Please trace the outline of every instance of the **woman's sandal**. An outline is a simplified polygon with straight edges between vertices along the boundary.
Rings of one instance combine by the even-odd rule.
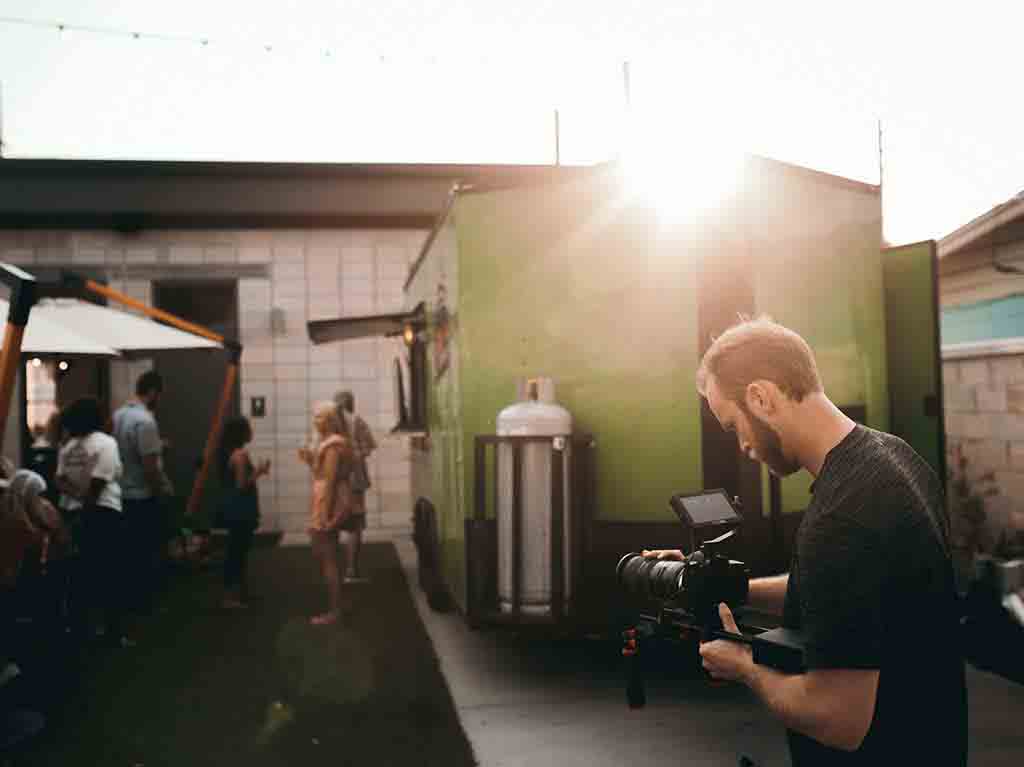
[[[316,626],[331,625],[337,622],[339,618],[338,613],[329,612],[314,616],[310,620],[310,624]]]

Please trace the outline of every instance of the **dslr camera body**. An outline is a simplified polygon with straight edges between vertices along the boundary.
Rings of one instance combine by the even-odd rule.
[[[734,539],[743,520],[737,509],[738,499],[730,500],[725,491],[718,489],[694,495],[673,495],[668,506],[677,516],[689,534],[692,552],[681,561],[646,559],[639,553],[629,553],[620,560],[616,569],[618,583],[625,592],[635,599],[658,602],[664,609],[676,608],[686,612],[705,634],[721,627],[718,611],[718,603],[725,602],[732,609],[747,602],[750,572],[745,563],[729,558],[724,552],[724,547]],[[702,538],[710,533],[717,536],[696,545],[698,537]]]
[[[638,655],[642,641],[659,638],[677,642],[683,634],[699,633],[701,640],[727,639],[752,646],[754,661],[788,673],[804,672],[802,639],[796,632],[782,628],[768,630],[752,626],[741,626],[741,634],[724,631],[718,611],[718,605],[724,601],[733,611],[748,601],[750,570],[744,562],[731,559],[723,550],[736,536],[742,522],[737,499],[730,499],[724,490],[716,489],[693,495],[676,494],[670,499],[669,506],[689,533],[691,553],[678,560],[645,559],[640,553],[632,552],[622,557],[616,568],[616,577],[621,588],[634,600],[657,605],[657,615],[640,614],[638,621],[623,632],[623,653],[627,662],[627,698],[631,707],[643,706],[645,699]],[[716,537],[696,542],[708,534]]]

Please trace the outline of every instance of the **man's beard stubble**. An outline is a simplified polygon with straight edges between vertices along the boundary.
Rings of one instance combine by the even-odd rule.
[[[782,450],[780,437],[776,431],[746,408],[743,407],[749,420],[755,439],[754,450],[759,458],[769,469],[772,473],[780,477],[786,477],[798,471],[801,467],[797,461],[787,458]]]

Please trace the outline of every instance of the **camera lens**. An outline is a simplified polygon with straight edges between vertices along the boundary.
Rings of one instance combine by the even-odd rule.
[[[620,587],[632,596],[644,599],[654,599],[664,601],[673,600],[682,590],[683,577],[686,569],[686,562],[669,560],[645,559],[640,553],[631,553],[624,556],[617,565],[616,574]]]

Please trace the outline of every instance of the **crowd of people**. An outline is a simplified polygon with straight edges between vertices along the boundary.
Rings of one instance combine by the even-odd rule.
[[[138,377],[134,396],[107,418],[97,398],[81,397],[61,410],[51,429],[56,461],[17,470],[8,460],[0,468],[0,601],[0,754],[44,727],[44,716],[25,703],[12,681],[23,676],[25,650],[37,644],[30,635],[41,631],[81,646],[135,647],[139,639],[128,632],[126,614],[151,612],[166,571],[167,542],[176,534],[169,503],[175,492],[162,463],[165,446],[155,416],[164,386],[159,373],[150,371]],[[366,460],[377,446],[369,426],[356,414],[353,393],[341,390],[332,402],[317,403],[312,413],[313,441],[298,451],[297,459],[310,469],[311,493],[308,529],[317,566],[325,581],[326,610],[308,619],[314,627],[335,624],[346,611],[345,586],[366,582],[359,568],[359,553],[366,522],[365,494],[371,483]],[[260,524],[259,481],[271,471],[269,459],[256,460],[249,449],[254,434],[248,418],[238,415],[224,423],[217,452],[222,492],[210,501],[213,525],[227,531],[223,560],[223,609],[231,611],[248,608],[248,561],[254,535]]]

